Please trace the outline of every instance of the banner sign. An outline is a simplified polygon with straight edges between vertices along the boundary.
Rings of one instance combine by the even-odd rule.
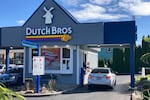
[[[33,75],[44,75],[45,71],[45,57],[43,56],[33,56]]]

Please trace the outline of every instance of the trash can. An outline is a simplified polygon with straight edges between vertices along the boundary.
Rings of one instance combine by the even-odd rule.
[[[31,90],[32,89],[32,85],[33,79],[31,78],[26,78],[25,81],[25,90]]]

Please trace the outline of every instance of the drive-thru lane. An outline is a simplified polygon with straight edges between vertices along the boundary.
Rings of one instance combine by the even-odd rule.
[[[115,90],[103,89],[96,89],[98,90],[93,89],[89,91],[86,87],[79,88],[72,91],[70,91],[66,93],[54,96],[38,97],[31,97],[29,98],[28,96],[27,100],[130,100],[130,92],[128,90],[130,80],[130,76],[128,75],[125,75],[121,76],[117,76],[117,84],[115,88],[113,89]]]

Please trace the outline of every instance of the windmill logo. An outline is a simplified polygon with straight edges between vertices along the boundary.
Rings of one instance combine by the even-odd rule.
[[[46,12],[43,16],[45,19],[45,24],[52,24],[52,22],[53,16],[51,12],[54,8],[54,7],[49,8],[51,9],[47,9],[45,6],[44,8],[45,13]]]

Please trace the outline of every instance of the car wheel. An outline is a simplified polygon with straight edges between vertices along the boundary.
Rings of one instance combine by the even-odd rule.
[[[111,87],[110,85],[110,89],[113,90],[116,85],[116,79],[115,81],[112,85]]]
[[[116,81],[115,79],[114,86],[116,86]]]

